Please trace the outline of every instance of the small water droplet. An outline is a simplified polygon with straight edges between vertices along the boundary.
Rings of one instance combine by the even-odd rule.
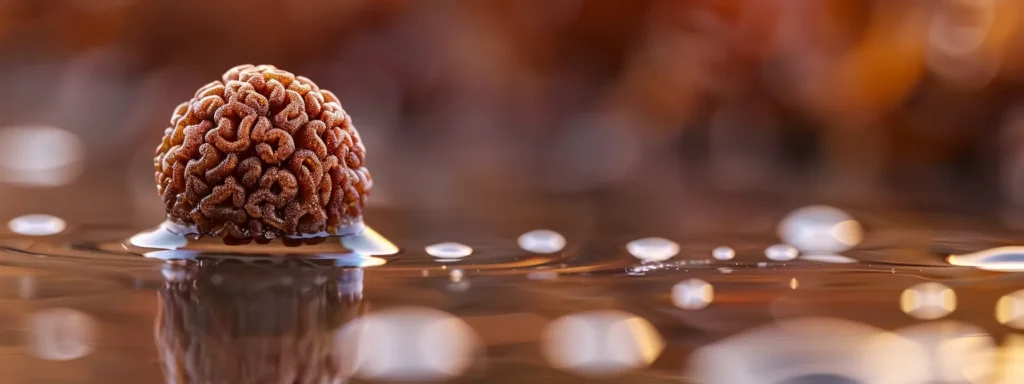
[[[427,270],[421,270],[421,276],[424,277],[428,277],[429,275],[429,271]]]
[[[929,320],[937,319],[945,316],[954,311],[957,306],[957,300],[955,292],[950,288],[942,284],[933,282],[929,282],[916,285],[903,291],[900,298],[900,306],[902,311],[915,318]]]
[[[799,253],[797,249],[790,245],[786,244],[777,244],[766,248],[764,253],[767,258],[777,261],[786,261],[795,259]]]
[[[545,359],[552,367],[590,377],[611,377],[648,366],[658,357],[664,348],[664,340],[653,325],[644,319],[628,313],[617,311],[590,311],[563,316],[549,323],[542,335],[542,351]]]
[[[731,247],[725,246],[716,247],[712,252],[713,257],[718,260],[732,260],[735,256],[735,251]]]
[[[793,246],[803,252],[837,253],[846,251],[860,243],[863,237],[863,229],[860,223],[854,219],[847,213],[837,208],[826,206],[819,205],[800,208],[787,215],[779,224],[777,228],[778,235],[782,241]]]
[[[626,246],[628,252],[635,257],[645,262],[657,262],[669,259],[677,255],[680,248],[678,244],[670,240],[656,237],[650,237],[636,240],[629,242]]]
[[[540,230],[535,230],[522,234],[517,240],[518,245],[524,250],[534,253],[545,254],[555,253],[561,251],[566,246],[566,240],[562,235],[557,232],[549,230],[542,229]]]
[[[791,278],[791,279],[789,282],[789,287],[794,290],[798,288],[799,286],[799,281],[795,278]]]
[[[425,248],[426,253],[432,256],[443,259],[455,259],[467,257],[472,254],[473,250],[471,247],[460,243],[452,242],[444,242],[446,243],[441,243],[430,245]]]
[[[17,217],[8,222],[8,228],[13,232],[28,236],[45,236],[54,235],[63,232],[66,228],[66,222],[61,218],[45,214],[30,214]]]
[[[733,269],[731,268],[718,268],[718,271],[724,274],[729,274],[733,272]]]
[[[676,307],[693,310],[706,308],[712,302],[714,294],[713,287],[705,281],[700,279],[688,279],[674,285],[672,289],[671,295],[673,303]]]
[[[757,265],[757,267],[762,268],[767,266],[769,264],[766,262],[758,262]]]

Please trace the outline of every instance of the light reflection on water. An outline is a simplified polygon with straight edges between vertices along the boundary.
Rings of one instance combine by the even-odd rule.
[[[85,357],[93,351],[93,343],[95,339],[96,325],[93,317],[80,311],[66,308],[49,308],[31,314],[28,323],[30,342],[30,352],[33,356],[46,360],[67,361]]]
[[[954,311],[957,307],[957,297],[954,291],[948,287],[939,283],[930,282],[919,284],[904,290],[900,297],[900,307],[904,312],[913,317],[921,319],[930,320],[937,319],[945,316]]]
[[[545,254],[560,252],[566,245],[566,240],[560,233],[550,230],[534,230],[523,234],[517,240],[518,245],[523,249],[529,252]]]
[[[782,255],[766,261],[759,253],[767,253],[777,241],[769,224],[760,237],[680,235],[679,240],[624,234],[596,237],[571,233],[571,247],[560,233],[539,230],[493,237],[431,235],[433,239],[466,239],[472,247],[460,243],[439,243],[381,224],[393,243],[374,232],[369,244],[390,244],[400,254],[383,256],[378,264],[347,263],[342,256],[326,259],[266,257],[227,252],[212,258],[210,244],[186,244],[205,257],[183,257],[189,250],[166,249],[148,252],[149,259],[122,250],[120,240],[132,231],[68,225],[64,231],[47,237],[9,236],[0,240],[0,322],[26,323],[30,338],[0,331],[0,345],[25,345],[23,352],[13,353],[26,361],[71,361],[89,365],[93,371],[128,372],[124,365],[135,362],[133,373],[123,373],[144,382],[190,382],[187,378],[240,375],[278,380],[296,375],[327,380],[358,379],[367,381],[441,380],[459,378],[487,381],[497,377],[565,383],[604,377],[628,382],[770,383],[857,382],[857,383],[926,382],[923,380],[986,383],[982,378],[1010,374],[1005,362],[1013,354],[987,341],[1020,326],[1017,289],[1010,274],[1002,281],[980,267],[944,264],[942,253],[911,252],[872,245],[872,233],[865,233],[865,248],[851,248],[842,253],[798,251],[792,244],[777,247]],[[1001,325],[1001,329],[979,328],[970,322],[951,327],[927,320],[983,313],[993,317],[976,323]],[[288,248],[293,255],[314,253],[317,245]],[[751,376],[736,375],[737,367],[746,367]],[[176,257],[156,258],[152,252],[165,252]],[[354,252],[351,260],[374,260]]]
[[[584,376],[617,376],[629,371],[645,367],[653,362],[664,348],[664,342],[654,327],[645,320],[625,312],[615,311],[592,311],[573,314],[556,319],[547,326],[543,337],[542,346],[545,358],[554,367]]]

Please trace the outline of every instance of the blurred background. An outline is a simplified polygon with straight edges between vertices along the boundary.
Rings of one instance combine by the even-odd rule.
[[[420,208],[501,207],[518,201],[603,194],[640,211],[671,206],[699,209],[702,197],[749,193],[811,196],[847,204],[1024,206],[1024,10],[1018,0],[429,0],[221,0],[0,0],[0,196],[14,203],[0,205],[3,214],[59,210],[89,216],[128,211],[128,217],[151,224],[163,214],[152,181],[151,157],[175,106],[230,67],[241,63],[271,64],[310,78],[338,95],[369,147],[369,166],[377,181],[370,205]]]

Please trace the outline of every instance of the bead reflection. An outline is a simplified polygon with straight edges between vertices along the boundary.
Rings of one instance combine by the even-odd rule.
[[[787,244],[777,244],[766,248],[764,253],[767,258],[777,261],[787,261],[796,259],[799,253],[797,249]]]
[[[945,316],[954,311],[957,305],[957,299],[954,291],[948,287],[939,283],[929,282],[916,285],[903,291],[900,300],[900,306],[902,311],[915,318],[928,320],[937,319]]]
[[[735,256],[735,251],[731,247],[725,246],[721,246],[712,250],[712,255],[715,259],[720,260],[732,260]]]
[[[635,257],[645,262],[655,262],[667,260],[677,255],[680,249],[679,244],[667,239],[655,237],[650,237],[636,240],[629,242],[626,246],[628,252]]]
[[[994,341],[984,330],[972,325],[949,321],[930,323],[904,328],[896,333],[918,344],[925,352],[929,375],[923,378],[922,382],[953,383],[987,383],[994,370],[994,362],[997,351]]]
[[[1024,290],[1020,290],[1003,296],[997,301],[995,314],[997,321],[1007,326],[1019,329],[1024,329]]]
[[[356,349],[356,376],[376,380],[441,380],[461,375],[470,367],[479,345],[477,336],[464,321],[446,312],[424,307],[397,307],[369,314],[346,325],[339,335]]]
[[[863,237],[863,230],[860,223],[852,218],[849,214],[837,208],[826,206],[810,206],[795,210],[780,222],[777,228],[778,235],[782,241],[793,246],[803,252],[815,252],[834,253],[846,251],[859,243]]]
[[[320,268],[294,261],[277,264],[248,264],[214,260],[165,268],[165,281],[158,293],[159,310],[156,317],[155,335],[166,383],[264,383],[305,382],[330,383],[347,381],[355,369],[355,354],[353,344],[339,335],[343,326],[366,312],[367,305],[362,298],[363,271],[355,268]]]
[[[671,296],[673,304],[678,308],[694,310],[695,309],[702,309],[706,307],[713,301],[714,293],[713,287],[705,281],[700,279],[690,279],[677,283],[672,287]]]
[[[450,242],[444,242],[446,243],[441,243],[430,245],[425,248],[426,253],[437,258],[444,259],[457,259],[466,257],[472,254],[473,250],[471,247],[460,243]]]
[[[648,366],[658,357],[664,346],[661,336],[653,326],[645,320],[628,313],[617,311],[591,311],[564,316],[551,322],[545,330],[543,337],[543,352],[547,361],[554,367],[583,376],[605,377],[618,375],[636,369]]]
[[[566,246],[566,240],[562,235],[557,232],[549,230],[535,230],[523,234],[517,240],[519,247],[529,252],[543,254],[555,253],[561,251]]]
[[[76,310],[65,308],[53,308],[35,312],[29,319],[28,328],[30,353],[37,358],[46,360],[65,361],[81,358],[91,353],[96,330],[95,321],[88,315]]]
[[[13,232],[28,236],[47,236],[57,234],[63,232],[66,228],[66,223],[62,218],[44,214],[29,214],[12,219],[8,223],[8,228]]]

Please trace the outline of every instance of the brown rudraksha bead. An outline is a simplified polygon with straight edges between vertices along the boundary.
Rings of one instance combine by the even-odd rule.
[[[271,238],[283,235],[338,233],[340,229],[360,222],[364,205],[372,187],[372,178],[364,165],[365,148],[350,118],[332,92],[321,89],[309,79],[266,65],[243,65],[228,70],[221,79],[200,88],[192,99],[176,107],[154,158],[156,183],[170,220],[194,228],[200,233],[235,238]]]

